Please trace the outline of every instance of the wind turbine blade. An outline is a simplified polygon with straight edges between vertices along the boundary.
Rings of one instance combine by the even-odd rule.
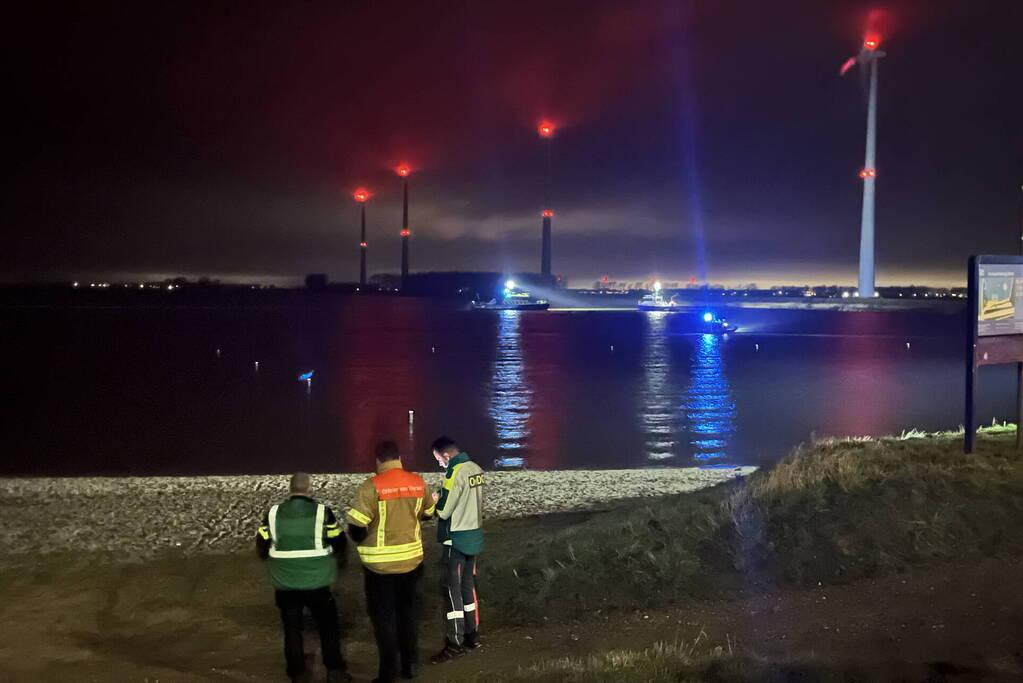
[[[851,57],[840,67],[840,75],[844,76],[852,67],[856,64],[857,60],[855,57]]]

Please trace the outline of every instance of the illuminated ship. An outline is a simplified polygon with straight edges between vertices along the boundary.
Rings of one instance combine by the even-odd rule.
[[[534,298],[529,292],[517,289],[516,283],[509,279],[505,284],[501,297],[492,299],[488,301],[473,301],[471,305],[474,310],[546,310],[551,306],[547,300]]]
[[[637,306],[638,311],[667,312],[692,316],[695,330],[703,333],[722,334],[733,332],[737,329],[725,319],[717,316],[711,311],[698,311],[686,306],[679,305],[675,296],[666,299],[662,294],[660,282],[655,282],[653,292],[642,297]]]
[[[660,282],[655,282],[653,292],[642,297],[638,305],[638,310],[643,311],[665,311],[674,312],[680,310],[677,305],[676,296],[666,299],[662,293],[662,287]]]

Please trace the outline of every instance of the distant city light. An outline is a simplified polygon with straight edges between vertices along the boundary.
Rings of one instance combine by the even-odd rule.
[[[78,281],[74,281],[72,284],[73,289],[74,288],[78,288],[79,287],[79,283]]]
[[[707,313],[704,313],[703,318],[704,322],[712,322],[713,320],[713,314],[709,312],[705,312]]]
[[[849,298],[850,295],[848,291],[843,291],[841,296],[843,297],[841,298]]]
[[[659,291],[658,292],[662,290],[662,286],[660,282],[661,281],[655,281],[653,286],[655,291]]]
[[[508,290],[513,290],[516,288],[516,284],[514,280],[508,279],[505,284],[505,288]]]

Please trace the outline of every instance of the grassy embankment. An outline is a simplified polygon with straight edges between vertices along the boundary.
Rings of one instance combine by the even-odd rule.
[[[984,429],[975,455],[961,454],[962,433],[923,434],[915,432],[892,438],[827,440],[800,447],[774,468],[759,472],[743,481],[695,494],[666,497],[533,537],[483,573],[491,613],[511,623],[529,623],[549,614],[579,616],[600,611],[634,610],[704,599],[724,593],[775,586],[832,585],[957,559],[1023,555],[1023,459],[1015,450],[1013,425]],[[550,661],[522,670],[521,680],[542,681],[598,680],[675,681],[707,674],[708,667],[721,669],[722,680],[732,680],[723,669],[734,668],[739,679],[772,677],[757,664],[724,657],[694,645],[666,644],[648,652],[614,651],[587,659]]]

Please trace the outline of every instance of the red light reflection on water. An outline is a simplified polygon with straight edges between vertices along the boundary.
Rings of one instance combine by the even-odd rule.
[[[535,469],[554,469],[563,466],[562,449],[560,445],[562,423],[566,418],[564,410],[566,390],[565,369],[570,365],[567,356],[570,352],[566,335],[557,333],[545,333],[544,327],[551,325],[552,320],[548,315],[525,315],[524,352],[526,364],[525,378],[534,398],[528,418],[529,444],[529,456],[527,464]]]
[[[885,314],[871,313],[847,313],[842,315],[837,343],[838,354],[833,367],[833,377],[829,382],[834,388],[833,408],[829,431],[832,436],[856,436],[879,435],[889,429],[892,410],[902,399],[908,388],[900,386],[895,373],[896,349],[892,341],[884,336],[887,329]]]
[[[334,337],[340,345],[332,354],[330,407],[338,413],[328,418],[339,420],[348,436],[341,442],[351,444],[351,451],[336,454],[336,458],[346,466],[342,469],[370,472],[375,468],[374,446],[379,441],[387,439],[398,443],[406,469],[431,468],[423,453],[429,442],[420,443],[431,436],[417,434],[410,428],[408,412],[425,405],[428,399],[425,373],[429,363],[429,349],[422,344],[409,343],[398,334],[381,334],[378,328],[385,323],[371,308],[374,300],[347,305],[337,312]],[[409,321],[407,329],[423,329],[427,323],[427,313],[421,306],[409,305],[398,312],[403,321]]]

